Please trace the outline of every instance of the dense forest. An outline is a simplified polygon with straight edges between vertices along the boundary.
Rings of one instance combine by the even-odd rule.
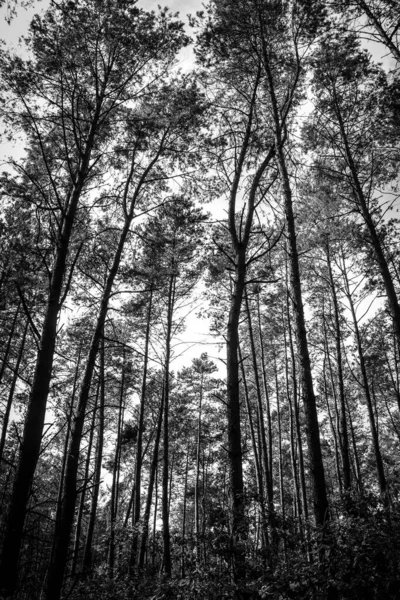
[[[400,151],[400,6],[398,0],[211,0],[186,21],[166,8],[148,11],[134,0],[56,0],[45,6],[30,0],[37,11],[18,51],[0,48],[0,112],[3,155],[0,182],[0,597],[15,600],[267,599],[379,600],[400,599],[400,244],[398,219]],[[189,68],[180,68],[182,52],[194,54]],[[193,330],[202,329],[204,343],[191,344]],[[8,16],[23,9],[10,2]]]

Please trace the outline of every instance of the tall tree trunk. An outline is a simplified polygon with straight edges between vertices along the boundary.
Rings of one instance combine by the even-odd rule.
[[[335,94],[335,104],[336,114],[345,151],[347,163],[351,174],[353,191],[357,199],[358,207],[366,225],[374,252],[377,264],[379,268],[385,289],[396,333],[398,347],[400,353],[400,307],[392,277],[384,251],[372,216],[361,184],[359,178],[358,173],[343,119],[338,99]]]
[[[166,344],[166,349],[164,371],[164,412],[163,435],[163,465],[162,488],[162,512],[163,534],[163,570],[168,579],[171,575],[170,529],[169,524],[169,405],[170,383],[170,372],[169,374],[171,347],[172,324],[175,296],[175,274],[173,273],[170,277],[168,296],[167,300],[168,304],[167,313]]]
[[[54,557],[55,547],[55,542],[58,536],[61,516],[62,497],[64,480],[66,465],[67,455],[69,443],[73,413],[78,381],[82,348],[82,343],[79,348],[75,371],[72,391],[69,408],[66,418],[66,425],[67,429],[65,437],[63,450],[61,470],[59,481],[54,530],[51,554],[49,564],[51,564]],[[44,588],[41,592],[44,593]]]
[[[275,346],[273,349],[274,368],[275,382],[276,404],[277,413],[278,435],[279,468],[279,486],[282,521],[285,525],[286,517],[286,513],[284,491],[283,463],[282,440],[282,427],[281,418],[280,393],[278,375],[278,369],[276,357]],[[284,553],[286,566],[288,562],[286,534],[283,537]]]
[[[345,262],[345,258],[342,252],[342,271],[344,279],[346,295],[352,316],[354,330],[362,378],[362,385],[365,395],[370,425],[372,439],[374,451],[380,491],[383,497],[386,498],[386,491],[387,487],[379,441],[375,418],[369,382],[367,372],[359,327],[349,283]]]
[[[99,377],[100,383],[100,398],[98,414],[98,429],[95,467],[89,521],[86,535],[86,539],[82,565],[82,571],[84,575],[89,573],[92,568],[92,550],[94,530],[96,522],[96,517],[100,487],[104,439],[104,421],[105,399],[105,368],[104,337],[102,337],[99,355],[100,361]]]
[[[157,472],[159,456],[159,450],[162,427],[164,408],[164,395],[165,391],[163,387],[156,432],[152,460],[150,468],[148,487],[146,503],[143,516],[142,532],[140,541],[139,556],[138,561],[139,573],[143,570],[148,535],[149,523],[152,501],[154,485]],[[154,509],[156,512],[156,505]]]
[[[200,465],[201,443],[201,434],[202,412],[203,388],[204,373],[202,371],[201,376],[199,399],[198,416],[197,438],[196,449],[196,460],[195,483],[194,514],[195,536],[195,541],[196,567],[199,568],[200,564],[200,529],[199,504],[200,482]]]
[[[271,538],[273,541],[275,537],[274,532],[275,525],[274,520],[273,487],[272,474],[270,471],[271,460],[268,454],[267,444],[265,431],[264,414],[263,409],[260,383],[258,370],[256,350],[254,340],[250,307],[249,305],[247,291],[244,292],[248,322],[248,326],[253,367],[256,390],[257,403],[261,445],[262,451],[261,456],[264,469],[268,504],[268,514],[271,531]],[[267,405],[269,407],[269,401]]]
[[[245,250],[239,246],[236,253],[236,269],[228,321],[226,337],[227,357],[227,396],[228,436],[229,470],[231,494],[230,501],[230,511],[232,522],[232,548],[234,564],[234,572],[237,581],[245,579],[245,554],[243,549],[246,536],[244,495],[242,461],[241,432],[239,385],[239,370],[238,355],[239,341],[238,330],[241,306],[245,282]]]
[[[335,428],[329,401],[328,386],[326,372],[326,363],[327,361],[326,356],[329,351],[326,338],[325,339],[325,355],[323,361],[323,373],[324,389],[325,403],[327,408],[331,431],[334,443],[334,448],[335,462],[336,472],[340,494],[342,495],[343,490],[339,456],[339,451],[338,434]],[[326,337],[326,330],[325,332],[324,332]]]
[[[291,360],[291,372],[293,395],[293,407],[294,419],[299,459],[299,474],[302,503],[302,511],[307,522],[309,516],[306,483],[304,460],[303,448],[300,424],[300,420],[298,394],[297,374],[296,365],[296,358],[292,331],[290,310],[289,301],[289,293],[286,297],[287,303],[286,302],[288,332],[288,337]]]
[[[355,431],[348,403],[346,400],[346,405],[347,411],[349,418],[349,422],[352,444],[353,448],[354,462],[355,467],[354,470],[356,480],[359,492],[361,493],[363,489],[363,483],[359,458],[356,439],[355,435]]]
[[[81,539],[82,523],[85,505],[86,495],[86,491],[89,480],[89,474],[92,455],[92,451],[96,419],[96,415],[100,390],[100,382],[99,380],[97,387],[95,402],[93,410],[91,428],[90,426],[89,438],[84,471],[81,495],[76,523],[74,547],[71,570],[71,576],[75,577],[78,562]]]
[[[346,406],[344,385],[343,370],[342,351],[341,347],[342,339],[340,323],[340,315],[335,283],[333,275],[329,244],[328,240],[325,248],[329,277],[334,313],[336,351],[337,370],[339,393],[340,416],[339,419],[340,445],[343,473],[343,481],[344,491],[347,492],[351,489],[351,478],[348,435],[346,413]]]
[[[181,557],[181,578],[183,579],[185,576],[185,565],[186,543],[186,524],[187,502],[188,476],[189,466],[189,453],[190,447],[188,443],[186,453],[186,457],[185,476],[184,483],[183,506],[182,524]]]
[[[5,410],[3,420],[1,437],[0,442],[0,471],[1,469],[1,463],[3,459],[3,455],[6,439],[9,420],[12,405],[14,397],[14,393],[16,385],[18,378],[20,365],[22,360],[29,323],[27,322],[24,330],[13,375],[9,391]]]
[[[117,428],[117,434],[113,466],[110,509],[110,533],[108,559],[108,575],[110,579],[114,579],[115,545],[115,530],[118,507],[119,466],[120,465],[121,447],[121,433],[123,424],[124,410],[125,364],[125,349],[124,352],[120,389],[119,406]]]
[[[304,313],[295,220],[291,185],[284,150],[284,131],[285,125],[276,97],[274,80],[271,69],[269,53],[264,32],[264,26],[260,17],[263,62],[271,105],[275,142],[276,156],[282,188],[284,202],[288,243],[290,270],[291,298],[296,327],[296,333],[299,357],[301,385],[305,415],[309,457],[315,521],[318,526],[322,526],[329,518],[329,509],[322,456],[316,401],[314,392]]]
[[[249,105],[246,127],[241,145],[238,149],[234,175],[229,197],[228,220],[234,267],[234,273],[232,279],[232,288],[226,333],[227,371],[227,422],[230,493],[230,521],[232,554],[234,565],[234,581],[239,582],[244,582],[246,573],[244,543],[247,538],[247,525],[245,515],[241,431],[239,385],[239,364],[238,360],[239,338],[238,329],[246,276],[247,261],[246,254],[252,227],[257,193],[261,179],[272,159],[275,149],[272,146],[257,170],[252,182],[247,201],[247,214],[245,220],[243,212],[239,234],[236,227],[237,196],[252,133],[254,113],[258,88],[260,81],[259,71],[253,85],[252,95]]]
[[[294,413],[292,395],[295,396],[297,393],[297,385],[295,367],[293,369],[293,356],[292,359],[292,390],[290,390],[289,378],[288,352],[286,334],[285,328],[283,328],[285,355],[285,370],[286,392],[286,396],[289,408],[289,421],[290,451],[292,467],[293,487],[294,498],[295,500],[294,504],[297,505],[297,511],[300,529],[300,533],[302,534],[302,509],[299,485],[298,478],[295,443],[295,436]],[[283,318],[282,321],[284,323]]]
[[[262,468],[260,462],[260,457],[262,450],[257,448],[257,443],[249,395],[245,370],[240,347],[239,348],[239,356],[241,368],[243,385],[249,425],[252,444],[257,487],[259,510],[261,525],[262,555],[265,556],[269,541],[268,536],[267,521],[265,509],[265,502],[263,476]]]
[[[145,337],[145,341],[143,371],[141,393],[139,410],[138,429],[136,452],[136,458],[133,499],[133,517],[132,521],[133,527],[132,544],[130,562],[130,570],[132,571],[136,563],[138,538],[138,526],[140,518],[141,487],[142,456],[144,421],[147,381],[149,352],[150,334],[153,294],[153,282],[150,282],[150,288]]]
[[[273,445],[272,426],[270,404],[268,389],[268,385],[266,367],[264,344],[261,322],[260,297],[260,291],[258,291],[256,295],[258,324],[259,340],[260,347],[262,376],[266,410],[268,433],[268,451],[269,465],[270,481],[269,485],[273,488]]]
[[[19,300],[17,307],[15,311],[14,316],[12,323],[11,328],[8,335],[7,343],[5,348],[0,368],[0,384],[1,384],[7,363],[16,326],[17,321],[18,319],[21,302],[21,300]]]

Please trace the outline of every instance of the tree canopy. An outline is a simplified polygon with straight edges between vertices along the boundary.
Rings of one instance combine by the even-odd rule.
[[[5,600],[102,598],[135,599],[396,599],[400,598],[400,352],[399,139],[399,59],[400,6],[393,0],[351,0],[338,3],[303,0],[211,0],[185,22],[166,7],[147,11],[135,0],[59,0],[34,16],[20,52],[0,48],[0,111],[2,140],[19,144],[19,151],[4,157],[0,185],[0,597]],[[193,44],[193,61],[181,71],[181,50]],[[10,1],[7,14],[11,21],[19,5]]]

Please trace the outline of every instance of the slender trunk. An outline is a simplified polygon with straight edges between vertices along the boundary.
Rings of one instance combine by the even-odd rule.
[[[375,461],[377,470],[379,486],[381,494],[386,497],[386,480],[376,425],[370,389],[360,333],[358,326],[358,322],[353,301],[351,294],[344,257],[342,252],[342,271],[344,279],[346,294],[349,304],[352,317],[355,335],[362,378],[362,385],[365,395],[370,425],[372,439],[375,456]]]
[[[232,521],[231,527],[232,535],[232,548],[234,564],[234,573],[237,581],[245,578],[245,564],[244,541],[246,537],[244,495],[242,461],[241,430],[239,384],[239,372],[238,353],[239,343],[238,330],[241,307],[244,289],[246,268],[245,263],[245,250],[239,246],[236,255],[236,270],[226,335],[227,361],[227,400],[229,469],[230,487],[230,513]]]
[[[363,483],[361,473],[360,461],[359,460],[357,445],[355,434],[355,431],[351,415],[348,403],[346,402],[346,406],[349,419],[349,424],[352,443],[353,448],[354,462],[355,466],[354,471],[356,479],[359,492],[361,493],[363,489]]]
[[[123,422],[124,409],[125,365],[125,350],[124,353],[121,378],[118,419],[116,443],[114,456],[112,484],[111,491],[110,514],[110,532],[109,545],[108,568],[108,575],[110,579],[114,579],[115,546],[115,529],[118,506],[119,467],[120,463],[121,447],[121,434]]]
[[[259,509],[261,524],[262,554],[264,556],[268,543],[268,537],[267,520],[265,510],[264,488],[263,481],[263,475],[262,468],[260,464],[260,457],[262,450],[257,448],[257,443],[253,421],[246,376],[240,346],[239,348],[239,356],[241,367],[243,385],[249,425],[252,444],[256,477],[257,488]]]
[[[150,514],[151,509],[154,485],[157,471],[159,456],[159,450],[164,410],[164,389],[163,389],[157,425],[156,435],[154,445],[152,461],[150,468],[149,479],[146,503],[143,516],[142,534],[140,539],[139,558],[138,563],[139,571],[143,571],[148,534]],[[156,504],[154,509],[156,513]]]
[[[15,388],[17,383],[20,365],[22,360],[29,323],[27,322],[25,326],[17,359],[14,370],[14,372],[9,391],[8,396],[7,402],[3,419],[2,430],[0,442],[0,470],[1,468],[1,463],[3,459],[3,455],[6,439],[9,420],[12,405],[13,401]]]
[[[340,416],[339,419],[340,445],[343,473],[343,481],[344,491],[347,492],[351,489],[351,478],[348,435],[346,413],[346,407],[343,372],[343,366],[341,342],[341,333],[339,307],[333,274],[330,253],[329,243],[327,243],[325,249],[328,267],[331,291],[334,313],[336,352],[337,370],[339,393]]]
[[[300,422],[297,379],[296,366],[296,358],[295,353],[290,315],[289,298],[288,294],[286,307],[287,311],[288,333],[292,370],[291,375],[292,379],[293,399],[293,407],[295,427],[299,458],[299,474],[302,503],[302,509],[306,522],[308,519],[308,507],[306,483],[303,450]]]
[[[286,391],[286,395],[289,407],[289,425],[290,429],[289,433],[290,437],[290,451],[292,467],[293,485],[293,491],[295,498],[295,507],[297,504],[297,508],[300,530],[302,534],[302,510],[299,486],[298,479],[297,466],[295,444],[295,437],[294,414],[292,398],[292,394],[296,394],[296,390],[297,386],[295,374],[292,367],[292,390],[290,390],[289,381],[289,372],[287,350],[288,352],[287,346],[286,333],[284,328],[283,332],[284,336],[285,358],[285,369]]]
[[[157,513],[158,509],[159,489],[159,478],[158,467],[157,465],[155,475],[155,493],[154,510],[153,519],[152,542],[152,567],[153,573],[155,570],[156,546],[156,531]]]
[[[67,454],[70,436],[72,419],[79,374],[80,363],[82,348],[82,343],[79,348],[75,371],[72,391],[69,410],[66,416],[66,425],[67,429],[64,444],[63,450],[61,470],[58,489],[56,513],[51,554],[49,564],[53,562],[56,541],[58,537],[61,515],[62,497],[65,471],[66,467]]]
[[[293,201],[289,175],[287,168],[284,150],[283,123],[275,92],[275,87],[266,42],[264,36],[262,37],[264,66],[271,104],[274,132],[276,156],[283,192],[289,250],[291,297],[296,327],[296,333],[299,357],[301,385],[305,415],[309,457],[315,521],[319,527],[329,520],[329,510],[321,448],[317,410],[312,378],[311,366],[305,322],[296,234],[295,217],[293,209]],[[262,31],[265,29],[261,23]]]
[[[208,488],[208,482],[207,478],[208,472],[207,468],[208,466],[209,454],[206,461],[205,451],[203,448],[203,462],[202,485],[202,525],[203,547],[203,557],[202,555],[203,564],[206,565],[208,560],[207,556],[206,523],[206,491]]]
[[[261,455],[264,469],[267,495],[269,523],[271,528],[272,538],[274,541],[274,515],[272,474],[270,471],[271,462],[268,456],[268,452],[266,438],[261,392],[256,353],[252,324],[251,313],[246,290],[244,293],[248,323],[249,336],[252,356],[252,360],[256,390],[257,403],[260,434],[261,446],[262,450]]]
[[[195,490],[194,506],[195,516],[194,514],[195,534],[195,542],[196,566],[199,567],[200,563],[200,538],[199,515],[199,502],[200,480],[200,464],[201,442],[201,429],[202,411],[203,389],[203,383],[204,373],[201,373],[200,393],[199,398],[198,421],[197,435],[196,454]]]
[[[259,340],[261,356],[261,363],[263,387],[264,393],[267,417],[268,437],[268,448],[269,466],[270,480],[269,484],[273,489],[273,447],[272,426],[270,404],[268,389],[266,367],[265,355],[261,323],[260,298],[260,293],[257,293],[257,312],[258,322]]]
[[[166,339],[166,350],[164,372],[164,405],[163,450],[163,467],[162,490],[162,511],[163,533],[163,570],[168,579],[171,575],[170,530],[169,523],[169,404],[170,382],[170,375],[169,371],[170,365],[171,341],[172,331],[172,322],[175,297],[175,274],[171,274],[170,279],[168,297],[167,322]]]
[[[93,485],[90,514],[87,532],[83,559],[82,564],[82,570],[84,574],[89,573],[92,567],[92,550],[94,530],[96,521],[96,516],[101,478],[101,472],[103,452],[104,434],[104,419],[105,397],[105,380],[104,357],[104,339],[102,337],[100,353],[100,370],[99,374],[100,384],[100,398],[98,414],[98,430],[96,454],[96,460]]]
[[[335,102],[336,114],[345,151],[347,162],[352,178],[354,192],[357,199],[360,211],[368,231],[371,243],[374,250],[375,256],[382,278],[391,312],[397,339],[397,344],[400,352],[400,307],[392,277],[376,227],[368,207],[367,200],[358,176],[357,168],[354,160],[340,108],[335,91]]]
[[[71,576],[74,577],[76,573],[76,569],[78,561],[81,538],[82,522],[85,505],[86,495],[86,489],[88,484],[92,450],[94,435],[97,408],[100,389],[100,381],[97,387],[95,402],[93,410],[92,419],[89,436],[88,446],[85,464],[83,483],[76,524],[74,549],[71,570]]]
[[[149,352],[150,334],[153,294],[153,284],[151,281],[150,286],[149,304],[148,305],[145,337],[144,360],[141,393],[139,410],[138,429],[136,452],[136,459],[134,485],[133,502],[133,520],[132,518],[133,529],[130,565],[131,573],[136,561],[138,538],[138,525],[140,518],[141,488],[142,454],[144,422],[147,381]]]
[[[334,443],[335,465],[340,494],[342,495],[343,488],[342,487],[342,481],[340,468],[339,451],[339,446],[337,438],[337,433],[334,424],[329,401],[328,388],[326,373],[326,355],[329,351],[327,348],[327,341],[325,338],[325,348],[326,346],[325,355],[323,361],[323,371],[324,389],[325,403],[327,408],[331,431]],[[326,330],[325,335],[326,337]]]
[[[188,479],[189,463],[189,452],[190,448],[188,443],[186,454],[186,461],[185,474],[184,487],[183,504],[182,527],[181,555],[181,578],[183,579],[185,576],[185,557],[186,531],[186,520],[187,498]]]
[[[6,346],[4,350],[4,353],[0,368],[0,384],[1,384],[7,363],[12,341],[13,339],[17,321],[19,315],[19,311],[21,303],[21,300],[20,300],[15,311],[14,317],[8,337]]]
[[[286,515],[284,492],[283,464],[282,441],[281,407],[280,406],[280,394],[278,376],[278,372],[275,348],[274,346],[273,350],[274,366],[275,384],[276,402],[277,412],[278,434],[279,469],[279,482],[280,500],[282,521],[285,525]],[[286,565],[288,563],[286,535],[283,536],[284,553]]]

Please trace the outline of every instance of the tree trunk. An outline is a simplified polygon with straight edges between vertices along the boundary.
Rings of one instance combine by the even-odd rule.
[[[288,337],[291,361],[291,373],[293,396],[293,407],[291,407],[291,411],[293,411],[293,415],[295,427],[299,459],[299,474],[302,506],[302,510],[300,506],[300,513],[304,513],[304,517],[307,522],[309,516],[305,475],[303,448],[300,424],[297,377],[296,364],[296,360],[292,330],[289,300],[289,293],[287,293],[286,300],[287,319],[288,329]]]
[[[270,65],[270,61],[265,39],[263,32],[264,28],[260,20],[262,35],[263,64],[265,72],[271,104],[275,142],[276,156],[283,193],[289,251],[291,297],[296,328],[296,334],[299,357],[301,385],[305,415],[310,468],[315,520],[318,526],[322,526],[329,518],[329,510],[321,448],[316,401],[314,393],[304,313],[295,221],[291,185],[285,157],[283,132],[285,125],[282,121],[282,114],[279,108],[275,92],[275,87]]]
[[[264,417],[261,392],[258,369],[256,352],[252,324],[250,307],[249,305],[247,291],[244,292],[248,322],[248,326],[253,367],[257,401],[259,427],[260,431],[261,451],[262,462],[264,469],[267,495],[269,524],[271,529],[271,540],[275,541],[274,531],[275,527],[273,496],[273,482],[270,467],[272,463],[268,453],[265,429]],[[269,431],[269,438],[272,443],[272,432]],[[269,401],[266,406],[269,407]],[[269,445],[271,450],[272,444]],[[266,394],[268,392],[265,387]]]
[[[200,530],[199,503],[200,481],[200,465],[201,443],[201,433],[202,411],[203,389],[203,382],[204,374],[202,371],[201,378],[199,399],[198,418],[197,438],[196,451],[196,460],[195,483],[194,513],[195,537],[195,544],[196,566],[199,570],[200,564]]]
[[[260,462],[260,455],[262,451],[258,451],[253,420],[245,371],[240,346],[239,349],[239,356],[241,367],[243,384],[250,431],[253,451],[257,486],[258,500],[261,525],[262,555],[265,556],[269,541],[268,537],[267,520],[265,510],[265,502],[263,478],[263,474]]]
[[[336,472],[340,494],[342,495],[343,490],[341,472],[340,467],[339,452],[338,435],[334,425],[333,419],[329,402],[328,386],[327,382],[326,371],[326,356],[329,351],[326,338],[325,339],[325,355],[323,361],[323,371],[324,389],[325,403],[327,408],[331,431],[334,443],[334,450],[335,460]],[[325,332],[324,332],[326,337],[326,330]]]
[[[336,352],[337,368],[339,391],[340,416],[339,421],[340,445],[343,473],[343,481],[344,491],[347,492],[351,489],[351,478],[348,435],[346,413],[346,408],[343,373],[341,342],[341,333],[339,307],[336,291],[335,280],[334,282],[330,253],[329,242],[327,242],[325,249],[328,267],[331,291],[334,313]]]
[[[2,430],[0,442],[0,471],[1,469],[1,463],[3,459],[3,455],[6,439],[9,420],[12,405],[13,401],[15,388],[18,378],[19,370],[24,350],[27,332],[29,326],[29,322],[27,322],[24,330],[19,351],[9,392],[7,402],[3,419]]]
[[[271,486],[273,494],[273,443],[272,428],[270,404],[268,389],[268,385],[266,369],[265,355],[261,322],[260,299],[260,292],[256,293],[257,299],[257,314],[258,320],[259,342],[260,345],[262,377],[266,410],[267,416],[268,438],[268,450],[269,466],[270,480],[269,485]]]
[[[386,480],[376,425],[370,389],[365,361],[357,318],[353,301],[351,294],[344,257],[342,252],[342,270],[344,279],[346,294],[349,304],[352,317],[356,341],[363,385],[369,418],[372,439],[374,451],[380,491],[383,497],[386,498]]]
[[[169,526],[169,407],[170,375],[169,371],[170,365],[171,342],[172,328],[172,322],[175,298],[175,274],[173,273],[170,277],[168,296],[167,322],[166,337],[166,349],[164,371],[164,421],[163,426],[163,466],[162,489],[162,512],[163,534],[163,569],[167,578],[171,577],[170,529]]]
[[[185,549],[186,539],[186,520],[187,498],[188,477],[189,465],[189,452],[190,448],[188,443],[186,454],[186,461],[185,474],[184,487],[183,504],[182,527],[181,553],[181,578],[183,579],[185,576],[185,555],[186,547]]]
[[[142,452],[145,408],[147,381],[150,335],[153,293],[153,284],[151,281],[150,286],[149,304],[148,305],[145,337],[144,360],[141,393],[139,410],[138,429],[136,452],[136,459],[134,485],[133,502],[133,517],[132,521],[133,527],[132,543],[130,563],[131,573],[136,563],[138,538],[138,526],[140,518],[141,488]]]
[[[226,335],[227,361],[227,399],[229,471],[231,495],[230,500],[230,511],[232,522],[231,528],[232,542],[232,549],[234,564],[234,573],[237,581],[245,579],[245,561],[244,542],[247,536],[247,529],[245,519],[244,490],[243,483],[240,408],[238,348],[239,344],[238,330],[240,314],[245,282],[245,250],[239,246],[236,255],[236,269]]]
[[[164,410],[164,395],[165,391],[163,387],[160,407],[155,440],[154,444],[153,455],[150,470],[146,503],[143,516],[142,533],[140,541],[139,558],[138,562],[139,572],[143,571],[148,534],[150,514],[151,509],[153,492],[155,479],[158,466],[159,454],[159,448],[161,435]],[[154,509],[156,512],[156,505]]]
[[[14,334],[17,321],[19,315],[19,311],[21,303],[20,299],[15,312],[14,317],[8,337],[6,346],[4,350],[4,353],[0,368],[0,384],[1,384],[7,363],[10,350],[12,341]]]
[[[96,522],[96,517],[101,478],[101,472],[103,452],[104,436],[104,420],[105,398],[105,384],[104,351],[104,338],[102,336],[100,352],[100,371],[99,375],[100,383],[100,399],[98,415],[98,430],[96,454],[96,458],[90,514],[86,537],[84,553],[82,564],[82,571],[84,575],[89,573],[92,568],[92,550],[94,530]]]
[[[345,151],[348,166],[351,174],[353,185],[353,189],[358,202],[360,212],[363,218],[369,234],[370,240],[374,250],[376,260],[381,274],[393,320],[397,338],[398,349],[400,353],[400,308],[394,284],[376,227],[368,207],[364,192],[361,185],[348,138],[342,116],[338,100],[335,95],[335,102],[336,114]]]
[[[86,491],[89,480],[89,475],[92,451],[94,435],[97,408],[100,389],[100,380],[97,387],[94,409],[93,407],[92,421],[89,434],[89,438],[83,478],[83,482],[76,523],[74,547],[71,570],[71,576],[74,577],[76,573],[76,568],[78,562],[81,538],[82,524],[86,495]]]
[[[118,509],[118,497],[119,475],[119,470],[121,451],[121,433],[123,424],[124,412],[125,362],[125,349],[124,352],[121,379],[118,417],[117,430],[117,434],[113,466],[110,509],[110,532],[109,545],[108,568],[108,573],[109,579],[114,579],[115,548],[115,528]]]

